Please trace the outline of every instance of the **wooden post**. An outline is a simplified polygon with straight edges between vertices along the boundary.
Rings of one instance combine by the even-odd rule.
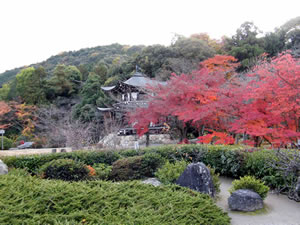
[[[150,144],[150,135],[148,131],[146,134],[146,146],[147,148]]]

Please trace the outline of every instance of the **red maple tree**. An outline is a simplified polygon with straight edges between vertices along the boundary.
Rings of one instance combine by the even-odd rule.
[[[246,75],[251,80],[244,89],[244,93],[241,99],[240,110],[238,117],[231,126],[231,131],[238,133],[245,133],[253,136],[257,146],[259,141],[265,140],[277,146],[284,145],[288,143],[295,143],[300,136],[300,60],[292,57],[292,55],[286,52],[275,58],[270,61],[264,60]]]
[[[238,65],[233,62],[237,61],[231,56],[217,56],[203,62],[200,69],[189,74],[184,74],[178,75],[174,74],[168,82],[166,86],[153,87],[152,90],[155,94],[155,96],[150,98],[150,100],[148,108],[140,108],[129,115],[130,121],[141,135],[147,132],[150,123],[158,123],[170,116],[176,117],[180,121],[191,124],[196,127],[203,126],[220,130],[225,130],[225,121],[227,124],[227,116],[224,111],[224,107],[222,103],[227,101],[232,97],[228,88],[228,80],[227,73],[229,72],[233,74],[234,68]]]
[[[209,134],[200,138],[199,142],[206,143],[210,143],[233,144],[233,139],[229,134],[244,134],[249,138],[248,143],[254,142],[255,146],[259,146],[263,140],[270,143],[274,146],[286,145],[288,143],[295,143],[300,136],[300,60],[292,57],[289,53],[285,53],[275,58],[261,61],[254,69],[246,74],[235,74],[234,70],[238,64],[234,64],[235,60],[228,56],[217,56],[202,63],[200,69],[189,74],[173,75],[166,86],[160,86],[152,89],[156,95],[150,99],[149,107],[139,109],[130,115],[130,120],[138,130],[140,135],[148,131],[148,127],[151,122],[157,123],[169,116],[173,116],[184,123],[188,123],[194,126],[204,126],[209,129]]]

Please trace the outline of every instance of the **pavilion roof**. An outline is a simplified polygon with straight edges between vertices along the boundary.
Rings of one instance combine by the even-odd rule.
[[[143,74],[139,72],[136,72],[132,77],[125,81],[121,83],[135,87],[140,88],[146,88],[149,86],[166,85],[166,82],[162,82],[154,80],[149,78]],[[105,91],[111,91],[117,88],[118,85],[114,85],[116,86],[100,87]]]

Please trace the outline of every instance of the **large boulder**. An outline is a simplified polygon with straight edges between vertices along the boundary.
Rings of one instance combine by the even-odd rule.
[[[257,210],[263,208],[263,201],[259,194],[251,190],[245,189],[239,189],[231,194],[231,195],[228,199],[228,204],[230,209],[234,211],[241,211],[248,212]]]
[[[177,180],[176,183],[177,184],[183,187],[187,187],[202,193],[208,194],[213,197],[214,197],[215,193],[215,189],[214,187],[212,178],[209,170],[203,163],[197,162],[199,163],[192,163],[187,166],[187,167]]]
[[[6,164],[2,162],[4,161],[0,160],[0,175],[7,174],[8,172],[8,168]]]

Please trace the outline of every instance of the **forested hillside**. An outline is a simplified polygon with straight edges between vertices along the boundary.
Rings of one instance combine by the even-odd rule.
[[[235,70],[242,76],[261,60],[262,53],[269,59],[286,50],[290,50],[295,58],[300,56],[300,16],[289,21],[272,32],[261,35],[261,31],[251,22],[244,22],[232,37],[224,37],[220,40],[213,39],[205,33],[194,34],[189,37],[176,35],[173,42],[168,46],[159,45],[145,46],[128,46],[116,44],[83,49],[76,51],[65,52],[51,57],[45,61],[22,68],[17,68],[0,74],[0,129],[6,128],[8,136],[14,140],[23,139],[33,140],[37,143],[43,143],[48,146],[62,146],[70,142],[74,136],[83,136],[73,132],[77,130],[83,131],[87,136],[82,138],[86,141],[89,136],[95,138],[89,142],[97,142],[100,133],[107,133],[102,114],[98,112],[97,107],[107,107],[114,101],[103,93],[100,86],[110,86],[127,79],[134,73],[137,65],[149,77],[164,81],[169,79],[172,73],[181,74],[189,74],[193,71],[198,69],[201,62],[216,55],[229,55],[235,57],[239,66]]]
[[[29,65],[37,68],[38,67],[43,66],[47,73],[51,74],[54,70],[57,65],[61,64],[78,66],[79,67],[85,67],[90,70],[96,63],[102,62],[108,65],[112,64],[114,59],[119,57],[121,61],[122,60],[126,60],[132,56],[141,52],[141,50],[146,46],[123,46],[119,44],[114,44],[107,46],[100,46],[92,48],[87,48],[76,51],[63,52],[57,55],[53,56],[46,60],[40,63]],[[4,73],[0,74],[0,85],[9,81],[13,79],[20,70],[24,68],[25,67],[18,68],[4,72]]]

